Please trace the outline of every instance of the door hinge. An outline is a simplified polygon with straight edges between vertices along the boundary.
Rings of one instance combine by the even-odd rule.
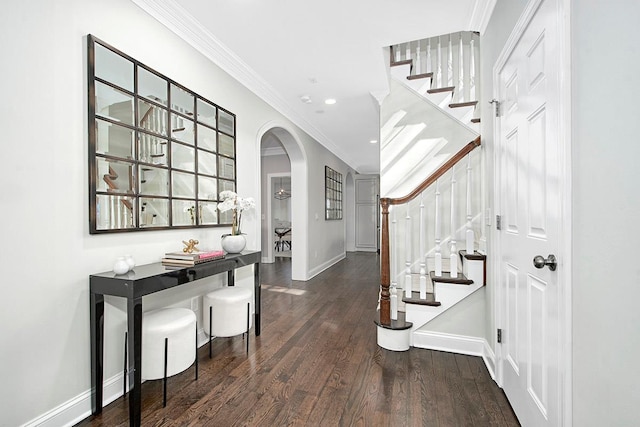
[[[495,99],[491,99],[493,100],[489,101],[490,104],[495,104],[494,110],[495,112],[495,117],[500,117],[501,111],[501,102]]]
[[[497,331],[497,343],[502,343],[502,329],[498,328]]]
[[[501,215],[496,215],[496,228],[497,230],[501,230],[502,228],[501,219]]]

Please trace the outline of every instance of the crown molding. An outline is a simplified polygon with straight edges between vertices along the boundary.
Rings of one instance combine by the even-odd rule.
[[[221,42],[209,31],[183,8],[172,0],[130,0],[135,4],[167,28],[189,44],[256,95],[308,134],[327,149],[350,166],[356,162],[352,159],[328,137],[294,110],[290,106],[274,88],[264,80],[247,64]]]
[[[479,31],[482,35],[486,29],[493,11],[496,4],[497,0],[476,0],[470,21],[469,28],[472,31]]]

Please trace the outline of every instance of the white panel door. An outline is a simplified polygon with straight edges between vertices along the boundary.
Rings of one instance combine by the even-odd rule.
[[[501,158],[499,166],[501,222],[499,263],[500,289],[499,293],[500,315],[498,325],[502,330],[502,343],[500,349],[500,360],[503,386],[510,403],[523,426],[557,426],[561,424],[561,374],[559,337],[560,315],[558,270],[552,271],[549,266],[535,267],[533,260],[537,255],[547,258],[551,253],[561,259],[559,235],[561,205],[560,194],[559,143],[560,139],[558,121],[560,104],[557,0],[543,0],[502,68],[497,70],[499,82],[500,116],[498,120],[498,147]]]
[[[355,245],[357,251],[376,251],[378,248],[378,178],[363,179],[355,179]]]

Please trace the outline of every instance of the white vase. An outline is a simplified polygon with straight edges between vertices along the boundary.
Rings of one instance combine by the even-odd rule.
[[[246,240],[244,235],[228,235],[222,237],[222,241],[221,244],[224,251],[228,253],[240,253],[245,248],[246,244]]]
[[[121,275],[127,273],[129,270],[129,266],[125,258],[126,257],[118,257],[116,261],[113,266],[113,272],[117,275]]]
[[[126,255],[125,257],[125,261],[126,261],[129,267],[129,270],[132,270],[135,266],[135,262],[134,258],[130,255]]]

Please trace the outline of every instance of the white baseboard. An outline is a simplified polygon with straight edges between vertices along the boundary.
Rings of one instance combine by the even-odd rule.
[[[22,427],[51,427],[72,426],[91,415],[91,390],[88,390],[62,404],[42,415],[22,425]],[[103,396],[104,407],[122,396],[123,386],[123,373],[120,373],[104,381]]]
[[[418,330],[413,332],[413,346],[419,348],[449,352],[482,357],[485,364],[493,380],[495,380],[495,354],[485,339],[481,338],[450,334]]]
[[[337,263],[346,258],[346,253],[344,252],[337,256],[314,268],[309,271],[307,280],[309,280]]]
[[[495,370],[495,353],[486,340],[484,340],[484,352],[482,356],[486,366],[493,380],[496,381]]]
[[[91,390],[88,390],[73,398],[42,415],[22,425],[21,427],[51,427],[72,426],[83,420],[91,415]],[[123,374],[122,372],[104,381],[103,392],[103,407],[122,397],[123,393]],[[198,328],[198,348],[208,343],[208,337],[203,328]]]

